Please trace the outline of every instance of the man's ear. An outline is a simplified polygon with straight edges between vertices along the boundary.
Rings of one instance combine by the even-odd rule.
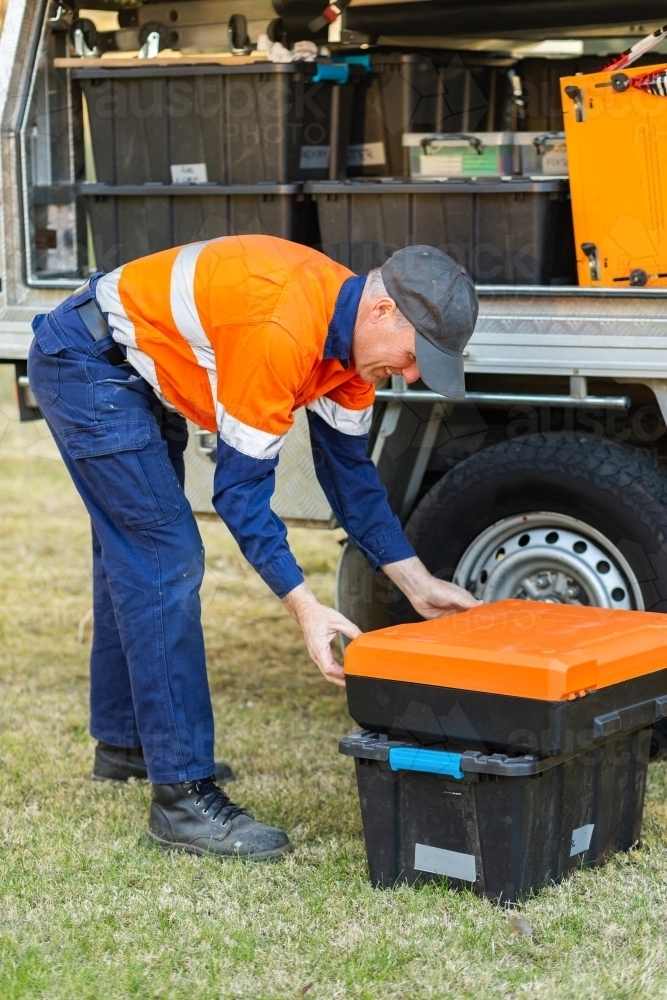
[[[394,301],[387,296],[383,296],[375,301],[373,305],[372,312],[374,318],[376,322],[395,315],[397,307]]]

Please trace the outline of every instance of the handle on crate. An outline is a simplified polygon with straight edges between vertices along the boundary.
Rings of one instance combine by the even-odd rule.
[[[311,79],[311,83],[317,83],[325,81],[329,81],[340,84],[344,84],[348,82],[350,71],[350,67],[348,63],[317,63],[317,71]]]
[[[441,142],[447,140],[466,140],[478,155],[482,155],[482,141],[476,136],[470,134],[460,133],[439,133],[428,136],[421,140],[421,146],[425,154],[428,152],[428,147],[435,142]]]
[[[544,148],[547,140],[552,139],[565,139],[565,133],[561,131],[549,131],[534,137],[533,144],[540,155],[544,152]]]
[[[443,775],[460,780],[464,778],[464,773],[461,767],[461,754],[452,752],[432,750],[413,747],[392,747],[389,752],[389,765],[393,771],[406,770]]]

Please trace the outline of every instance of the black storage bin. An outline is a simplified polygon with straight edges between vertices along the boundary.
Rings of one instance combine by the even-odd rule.
[[[85,94],[97,181],[109,184],[169,183],[173,180],[171,167],[186,164],[205,165],[207,181],[224,184],[277,183],[345,175],[353,85],[366,73],[361,67],[351,67],[348,84],[316,79],[320,68],[315,63],[230,65],[208,64],[193,66],[183,65],[184,60],[174,60],[174,65],[151,66],[140,62],[136,68],[84,67],[71,71]],[[336,122],[332,150],[331,121]]]
[[[467,269],[478,284],[541,285],[576,283],[576,260],[571,209],[567,182],[519,179],[507,181],[407,181],[385,182],[361,181],[308,183],[305,188],[316,201],[323,252],[360,274],[380,265],[396,250],[407,245],[426,244],[441,248]]]
[[[309,244],[316,238],[317,224],[314,206],[309,196],[303,196],[299,184],[222,185],[125,185],[83,184],[78,187],[88,216],[97,267],[107,271],[136,258],[183,244],[235,234],[262,233]]]
[[[391,52],[374,54],[369,58],[371,72],[361,79],[354,92],[348,176],[409,176],[408,150],[402,146],[402,134],[406,132],[456,132],[488,129],[489,107],[488,97],[493,71],[489,66],[466,66],[456,53],[410,53]]]
[[[651,730],[645,729],[619,734],[593,747],[559,758],[488,756],[478,752],[453,753],[402,745],[365,731],[341,740],[340,752],[354,757],[371,882],[386,889],[400,882],[415,883],[447,878],[454,889],[474,889],[480,896],[510,904],[580,867],[600,865],[612,852],[629,849],[639,841]]]

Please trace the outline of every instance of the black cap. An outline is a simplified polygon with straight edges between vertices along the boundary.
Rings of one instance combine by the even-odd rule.
[[[395,252],[380,269],[386,290],[401,312],[416,329],[416,358],[422,380],[434,391],[451,398],[463,398],[465,394],[463,351],[473,333],[478,314],[478,301],[474,283],[464,268],[443,252],[430,246],[411,246]]]

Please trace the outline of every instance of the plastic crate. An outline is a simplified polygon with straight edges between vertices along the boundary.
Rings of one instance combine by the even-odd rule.
[[[362,79],[354,92],[348,176],[409,176],[408,150],[402,145],[402,135],[408,132],[467,131],[487,122],[490,68],[481,66],[466,66],[455,53],[411,53],[389,52],[370,55],[370,73]]]
[[[340,752],[354,757],[370,876],[373,886],[388,888],[400,882],[416,883],[447,879],[453,889],[472,889],[481,896],[504,903],[513,903],[582,866],[601,865],[612,852],[629,849],[639,841],[643,809],[651,729],[616,735],[593,748],[546,760],[533,755],[516,756],[435,750],[392,741],[367,731],[342,739]]]
[[[271,184],[226,186],[220,185],[126,185],[83,184],[78,188],[88,217],[96,267],[108,271],[130,260],[183,244],[230,235],[261,233],[308,244],[317,239],[317,222],[314,205],[309,197],[303,195],[299,184],[275,185]]]
[[[508,132],[449,134],[407,133],[403,135],[402,142],[409,151],[411,177],[444,178],[503,176],[513,174],[514,136]]]
[[[568,177],[568,163],[564,132],[517,132],[512,135],[517,155],[517,169],[524,177],[533,175]]]
[[[478,284],[563,285],[576,283],[576,264],[571,209],[566,181],[532,181],[521,178],[508,181],[361,181],[307,183],[304,188],[316,201],[323,252],[361,275],[382,264],[395,250],[409,245],[426,244],[440,248],[465,267]]]
[[[344,67],[337,79],[350,78],[348,84],[320,78],[332,69],[313,64],[200,65],[195,69],[174,58],[174,65],[123,67],[82,67],[71,71],[85,95],[96,181],[111,184],[171,183],[173,167],[196,167],[205,180],[222,184],[279,183],[332,176],[345,176],[353,84],[366,72],[360,67]]]

